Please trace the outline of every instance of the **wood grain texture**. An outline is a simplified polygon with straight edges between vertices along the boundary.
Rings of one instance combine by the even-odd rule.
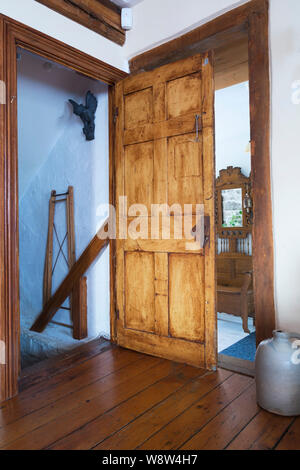
[[[204,202],[204,214],[209,217],[210,231],[210,237],[209,242],[205,247],[204,253],[205,263],[205,361],[206,367],[212,369],[216,369],[217,341],[216,337],[217,327],[216,300],[216,283],[215,260],[215,228],[214,205],[215,183],[215,127],[214,104],[214,79],[213,70],[214,56],[212,51],[204,53],[203,60],[204,67],[202,83],[203,111],[203,117],[202,121],[203,129],[203,158]]]
[[[116,43],[122,46],[125,42],[125,32],[121,26],[121,10],[112,3],[99,0],[72,0],[72,2],[67,0],[35,0],[38,2],[78,23]]]
[[[253,211],[254,215],[253,232],[253,267],[254,297],[256,317],[256,336],[257,344],[264,339],[272,336],[272,332],[275,328],[274,283],[274,257],[271,188],[270,163],[270,91],[269,68],[269,41],[268,18],[268,2],[263,2],[264,8],[259,12],[252,12],[249,16],[249,76],[250,98],[251,144],[251,159],[253,190]]]
[[[6,133],[5,124],[6,120],[5,105],[0,104],[0,152],[2,156],[0,160],[0,190],[3,197],[0,198],[0,262],[1,266],[5,267],[5,258],[6,254],[5,245],[6,232],[5,225],[5,213],[6,207],[4,195],[5,193],[5,166],[6,144]],[[4,345],[4,352],[5,356],[4,360],[2,359],[0,366],[0,402],[9,396],[8,393],[8,368],[5,362],[9,352],[8,347],[7,332],[6,327],[9,321],[7,313],[7,299],[5,283],[6,283],[5,268],[0,277],[0,341],[2,341]],[[0,17],[0,79],[2,83],[5,83],[5,73],[4,64],[5,48],[5,28],[3,18]],[[6,99],[6,90],[2,89],[1,96]],[[3,347],[2,345],[1,351],[3,351]]]
[[[69,394],[80,390],[85,386],[89,385],[109,375],[114,371],[116,372],[126,364],[136,362],[141,356],[134,352],[117,350],[114,349],[106,351],[98,356],[94,356],[90,360],[73,366],[62,372],[49,376],[47,380],[37,383],[23,392],[22,393],[22,409],[18,405],[18,397],[4,403],[1,407],[0,428],[1,428],[22,418],[29,414],[38,412],[49,405],[50,408],[57,401],[62,398],[66,399]],[[157,358],[148,358],[146,362],[146,367],[157,363]]]
[[[3,233],[4,237],[3,241],[4,257],[3,274],[5,283],[4,308],[6,320],[5,331],[4,333],[7,351],[6,362],[6,396],[14,396],[17,392],[17,378],[20,370],[19,337],[20,326],[19,321],[19,239],[18,212],[18,178],[17,173],[18,163],[17,159],[18,139],[16,122],[17,108],[17,76],[16,51],[14,47],[9,47],[6,45],[12,45],[12,40],[9,29],[4,21],[4,48],[5,54],[3,58],[4,62],[4,79],[6,83],[6,104],[4,108],[6,127],[4,139],[5,144],[4,174],[1,175],[2,187],[2,196],[4,200],[4,222]],[[5,383],[0,386],[5,387]]]
[[[22,47],[45,58],[66,66],[78,72],[111,85],[124,78],[129,75],[127,73],[102,61],[95,58],[43,33],[5,16],[1,15],[11,37],[7,44],[9,47],[18,46]]]
[[[247,29],[248,16],[253,12],[264,12],[267,1],[263,0],[253,0],[241,6],[226,13],[179,37],[141,54],[130,60],[130,69],[131,73],[136,73],[154,69],[156,67],[190,56],[194,55],[196,51],[202,53],[210,49],[216,50],[220,49],[220,61],[222,64],[223,56],[223,50],[225,44],[236,44],[245,38],[244,33]]]
[[[229,405],[231,401],[236,399],[240,393],[244,391],[251,383],[252,379],[242,376],[237,376],[233,375],[219,385],[187,409],[166,426],[149,439],[142,444],[139,448],[145,450],[154,449],[158,448],[164,450],[177,449],[183,446],[188,439],[209,423],[209,421]]]
[[[273,445],[276,450],[300,450],[300,423],[299,416],[293,420],[290,418],[286,418],[286,422],[291,424],[288,429],[286,433],[282,433],[280,438],[279,426],[272,426],[272,434],[267,428],[265,431],[264,438],[267,437],[267,446]],[[283,428],[282,423],[283,420],[278,417],[281,432]],[[263,440],[259,439],[259,443],[265,444],[265,439]],[[268,436],[273,435],[273,440],[268,439]],[[275,445],[274,443],[275,439],[277,439]]]
[[[87,294],[87,277],[80,277],[79,281],[75,282],[72,292],[72,306],[73,328],[73,338],[79,340],[87,338],[88,334],[88,317]]]
[[[99,231],[92,240],[72,267],[66,277],[44,307],[43,310],[35,321],[31,328],[32,331],[42,332],[53,317],[61,305],[72,292],[75,287],[78,295],[79,286],[76,286],[89,267],[95,260],[109,243],[109,238],[102,238],[102,235],[106,233],[108,229],[108,224],[106,220]],[[80,297],[85,294],[82,290]],[[84,302],[83,297],[80,301]]]
[[[227,448],[230,450],[238,450],[242,449],[247,450],[272,450],[287,430],[294,420],[293,418],[280,416],[269,413],[261,409],[255,416],[245,429],[240,432],[232,441]],[[294,436],[293,442],[294,444],[294,448],[300,449],[300,436]],[[289,450],[289,445],[287,441],[284,443],[285,436],[279,445],[281,445],[282,449]]]
[[[116,240],[117,258],[117,308],[119,315],[117,322],[117,342],[124,347],[197,366],[216,367],[215,317],[214,233],[214,111],[213,62],[211,54],[203,54],[161,67],[153,71],[127,78],[116,86],[116,101],[119,112],[116,134],[116,190],[117,212],[124,216],[125,227],[129,234]],[[212,245],[206,247],[205,254],[199,242],[190,250],[193,239],[183,233],[183,210],[187,204],[191,217],[195,217],[197,205],[204,205],[205,214],[211,217]],[[117,205],[120,196],[126,196],[129,209],[133,204],[146,205],[147,211],[137,222],[134,218],[135,214]],[[170,233],[155,220],[153,204],[164,204],[172,208],[160,218],[170,229]],[[136,236],[132,229],[143,226],[146,233]],[[196,141],[196,121],[198,117],[199,135]]]
[[[115,201],[116,185],[115,162],[115,122],[116,118],[115,91],[113,86],[109,86],[108,92],[109,102],[109,184],[110,220],[113,220],[114,213],[113,212],[116,205]],[[110,323],[111,341],[116,342],[116,315],[117,317],[116,308],[116,240],[111,236],[109,243],[110,269]]]
[[[110,356],[115,357],[115,362],[118,369],[115,376],[112,376],[111,372],[114,366],[111,360],[103,362],[103,369],[94,369],[94,375],[83,374],[86,380],[85,386],[79,386],[74,380],[74,391],[70,394],[58,396],[54,403],[38,408],[28,415],[24,415],[19,418],[18,422],[10,421],[4,428],[0,428],[1,444],[2,448],[8,447],[22,448],[27,440],[27,446],[32,449],[45,446],[55,441],[55,436],[64,436],[64,430],[70,429],[75,420],[84,422],[84,416],[80,415],[80,407],[89,409],[90,416],[97,416],[97,408],[93,407],[98,405],[100,400],[103,399],[103,408],[107,407],[109,401],[118,403],[118,397],[113,398],[112,393],[117,386],[127,385],[128,381],[147,372],[155,367],[154,361],[149,358],[143,365],[141,360],[135,361],[133,357],[128,356],[123,358],[118,359],[115,353]],[[43,427],[49,431],[43,435],[38,431]],[[136,383],[132,387],[138,388],[143,386]],[[58,419],[62,420],[61,424],[58,428]],[[93,359],[90,361],[95,365],[97,361]],[[130,395],[131,389],[123,395]],[[63,393],[63,388],[59,387],[60,393]],[[66,417],[68,416],[72,417],[70,421]],[[86,414],[86,419],[88,422],[88,414]],[[28,439],[33,439],[30,444]],[[107,354],[105,358],[110,358]],[[81,409],[83,412],[88,410]]]
[[[50,448],[60,450],[83,449],[107,450],[164,449],[253,449],[299,449],[299,420],[279,416],[258,410],[256,402],[253,379],[220,369],[215,373],[151,357],[116,347],[103,348],[95,342],[60,360],[61,371],[58,364],[44,367],[35,366],[36,373],[29,374],[31,382],[18,396],[2,404],[0,418],[0,447],[7,450],[18,449],[22,450]]]
[[[188,408],[198,402],[200,397],[210,392],[221,383],[225,381],[232,373],[220,370],[216,373],[211,373],[205,376],[205,381],[203,375],[186,385],[171,396],[129,424],[118,432],[110,436],[101,442],[94,450],[104,450],[108,449],[115,450],[119,450],[134,449],[140,446],[158,431],[171,422]]]
[[[104,415],[98,418],[62,441],[50,447],[50,449],[57,450],[69,449],[76,450],[81,450],[87,448],[93,448],[106,436],[120,430],[130,420],[134,419],[160,402],[167,399],[171,395],[187,383],[202,373],[200,370],[186,366],[179,365],[166,370],[165,376],[158,380],[154,376],[154,383],[141,392],[137,396],[133,396]]]
[[[47,381],[51,377],[55,375],[60,374],[71,368],[92,358],[107,350],[111,349],[115,347],[111,342],[106,340],[97,338],[97,339],[81,345],[75,349],[54,357],[45,360],[28,367],[22,370],[19,381],[19,389],[21,392],[43,381]]]
[[[215,88],[218,89],[235,83],[235,79],[242,80],[249,78],[250,90],[251,146],[252,162],[254,214],[253,249],[254,284],[257,342],[270,337],[275,326],[274,287],[274,256],[272,218],[270,170],[270,103],[268,15],[269,5],[268,0],[252,0],[237,8],[228,12],[184,35],[146,52],[130,60],[130,69],[135,78],[130,83],[130,91],[134,91],[143,80],[145,70],[154,72],[156,67],[167,64],[176,66],[176,61],[184,57],[191,57],[196,51],[203,52],[210,48],[214,51],[215,65]],[[135,135],[142,141],[150,140],[158,132],[153,125],[135,130]],[[132,132],[128,131],[125,137],[130,141],[133,137]],[[144,85],[149,87],[147,80]],[[167,132],[162,128],[163,135]],[[152,75],[147,75],[150,81]]]
[[[212,419],[207,425],[198,432],[181,447],[181,449],[188,450],[198,449],[201,450],[213,450],[224,449],[238,433],[240,433],[258,411],[258,406],[256,403],[255,385],[253,384],[251,379],[248,380],[249,387],[242,391],[240,395],[236,396],[235,400],[226,407],[221,410],[219,414]]]

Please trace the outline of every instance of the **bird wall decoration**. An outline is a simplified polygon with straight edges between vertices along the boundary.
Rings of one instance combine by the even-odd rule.
[[[95,114],[98,104],[97,99],[89,90],[86,94],[86,105],[76,103],[74,100],[70,99],[69,100],[73,107],[73,111],[75,115],[79,116],[84,124],[83,131],[86,137],[86,140],[89,141],[94,140],[95,136]]]

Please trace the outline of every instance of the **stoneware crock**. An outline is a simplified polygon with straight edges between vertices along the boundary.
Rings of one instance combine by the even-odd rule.
[[[263,408],[273,413],[286,416],[293,416],[300,415],[300,335],[295,333],[290,333],[279,330],[273,331],[273,338],[261,342],[257,349],[255,363],[257,402]]]

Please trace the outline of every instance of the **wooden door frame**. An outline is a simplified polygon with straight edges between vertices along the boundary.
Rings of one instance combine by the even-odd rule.
[[[0,340],[5,341],[6,355],[6,365],[0,365],[0,402],[17,395],[20,357],[19,278],[18,193],[17,110],[17,80],[16,51],[19,47],[61,64],[89,77],[102,81],[109,85],[109,101],[110,145],[112,149],[113,110],[114,106],[113,97],[113,90],[115,83],[129,75],[128,74],[42,33],[0,14],[0,78],[6,85],[6,105],[0,104],[0,150],[1,154],[0,175],[0,328]],[[110,149],[110,187],[113,188],[114,175],[113,166],[113,153]],[[112,266],[113,260],[113,244],[110,251]],[[112,201],[112,192],[110,188],[110,203]]]
[[[157,67],[209,49],[215,50],[238,39],[242,33],[248,35],[249,84],[250,94],[251,152],[251,159],[253,182],[253,198],[254,214],[253,237],[253,266],[254,296],[256,319],[256,333],[257,343],[271,336],[275,325],[274,286],[274,261],[270,164],[270,103],[269,54],[269,0],[253,0],[224,14],[178,38],[172,40],[133,58],[130,62],[130,68],[131,74],[153,69]]]

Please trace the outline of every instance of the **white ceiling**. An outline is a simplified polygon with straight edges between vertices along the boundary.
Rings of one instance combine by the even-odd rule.
[[[121,8],[132,7],[139,3],[140,3],[145,0],[110,0],[114,3],[120,6]]]

